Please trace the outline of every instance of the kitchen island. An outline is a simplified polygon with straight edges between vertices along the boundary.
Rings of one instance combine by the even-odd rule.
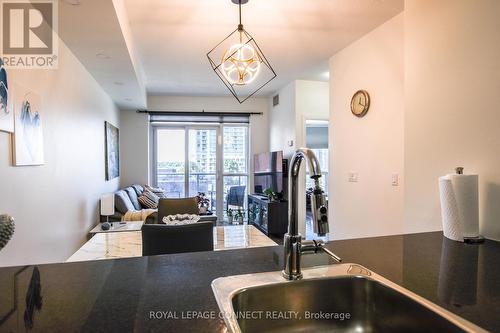
[[[26,312],[31,316],[34,332],[225,332],[225,326],[211,288],[211,281],[222,276],[281,270],[283,250],[281,246],[267,247],[131,258],[17,267],[0,268],[0,332],[27,332],[25,320],[26,293],[39,271],[39,283],[41,287],[41,308]],[[444,239],[441,232],[426,233],[337,241],[329,243],[327,247],[343,258],[344,262],[358,263],[483,328],[493,332],[500,332],[500,264],[500,243],[487,240],[484,244],[468,245]],[[303,256],[304,267],[333,264],[325,254]]]

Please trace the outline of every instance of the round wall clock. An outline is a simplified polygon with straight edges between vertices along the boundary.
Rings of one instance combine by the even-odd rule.
[[[362,117],[365,116],[369,109],[370,105],[370,97],[367,91],[363,90],[358,90],[353,96],[351,100],[351,111],[354,115],[358,117]]]

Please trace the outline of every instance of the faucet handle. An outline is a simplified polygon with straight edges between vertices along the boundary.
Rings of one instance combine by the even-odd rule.
[[[324,252],[329,256],[339,263],[343,262],[342,261],[342,259],[334,253],[325,247],[325,243],[321,241],[319,241],[317,246],[318,246],[319,250],[320,249]]]
[[[325,247],[325,243],[321,240],[302,240],[301,245],[301,254],[304,254],[317,253],[321,251],[325,253],[339,263],[342,262],[342,259],[334,253],[327,248]]]

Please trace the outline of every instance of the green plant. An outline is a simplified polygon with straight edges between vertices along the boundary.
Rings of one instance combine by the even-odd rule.
[[[275,200],[277,197],[277,193],[273,192],[274,191],[270,188],[266,188],[264,191],[264,193],[268,198],[270,200]]]
[[[233,217],[233,209],[229,208],[228,210],[227,208],[227,216],[229,217]]]
[[[1,215],[0,216],[0,251],[3,247],[7,246],[6,245],[12,237],[14,233],[15,227],[14,219],[10,216],[5,214]]]
[[[237,219],[244,218],[245,211],[240,208],[239,207],[234,216]]]

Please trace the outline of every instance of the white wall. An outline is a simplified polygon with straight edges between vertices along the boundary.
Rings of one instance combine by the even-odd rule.
[[[157,111],[199,111],[204,110],[208,112],[262,112],[264,115],[251,115],[250,120],[250,157],[257,153],[268,151],[269,144],[268,103],[267,98],[251,98],[241,105],[232,97],[165,96],[148,96],[148,110]],[[124,164],[122,175],[122,186],[134,183],[148,183],[150,170],[148,153],[149,127],[147,116],[143,114],[137,114],[132,111],[122,111],[121,120],[123,128],[122,133],[122,160]],[[254,163],[250,163],[251,169]]]
[[[329,116],[329,82],[301,80],[295,80],[290,83],[279,91],[279,104],[273,107],[272,102],[272,98],[269,99],[269,130],[270,141],[269,146],[271,151],[283,150],[286,157],[290,158],[298,147],[304,147],[306,143],[305,132],[305,122],[307,119],[322,120],[328,120]],[[293,146],[288,146],[288,141],[293,141]]]
[[[330,232],[333,239],[355,238],[403,233],[403,192],[402,188],[403,162],[404,106],[404,70],[403,61],[404,15],[400,14],[336,54],[330,60],[330,100],[330,148],[332,152],[330,160]],[[371,98],[371,108],[364,118],[357,118],[350,112],[350,101],[354,93],[361,89],[367,90]],[[402,184],[398,187],[391,186],[391,173],[399,173]],[[356,172],[360,176],[357,183],[348,182],[348,172]]]
[[[306,147],[306,136],[305,134],[306,120],[329,120],[330,116],[329,112],[330,98],[330,87],[329,82],[302,80],[295,81],[296,85],[296,137],[297,147]]]
[[[125,187],[134,184],[150,184],[149,143],[149,122],[148,115],[144,113],[139,113],[129,110],[122,110],[120,113],[121,139],[121,179],[120,186]]]
[[[88,231],[98,220],[98,201],[101,194],[113,191],[118,187],[119,178],[105,182],[104,141],[104,120],[119,126],[118,112],[110,99],[92,77],[61,41],[59,41],[59,70],[8,70],[10,82],[16,82],[39,93],[42,101],[41,115],[43,123],[45,162],[44,166],[13,167],[10,158],[10,134],[0,132],[0,213],[10,213],[16,219],[16,228],[14,237],[0,253],[0,266],[4,266],[64,261],[85,241]]]
[[[279,104],[273,107],[271,97],[269,100],[270,109],[269,122],[270,142],[269,147],[271,151],[276,151],[283,150],[285,158],[291,159],[296,149],[306,146],[305,126],[308,119],[320,120],[328,120],[329,116],[329,82],[301,80],[295,80],[290,83],[279,91]],[[299,231],[302,235],[306,235],[305,228],[306,199],[304,190],[304,196],[299,196],[298,207],[298,216],[304,216],[304,219],[299,219]],[[305,166],[303,166],[299,180],[299,188],[306,189],[305,174]],[[293,145],[289,146],[288,141],[293,141]]]
[[[295,81],[293,81],[279,91],[279,103],[277,106],[273,106],[272,98],[269,99],[269,151],[278,151],[283,150],[285,158],[290,158],[295,150],[296,144],[296,109],[295,97],[296,93],[296,86]],[[293,141],[293,146],[288,146],[288,141]]]
[[[405,5],[405,79],[406,83],[405,152],[406,175],[405,208],[406,233],[441,229],[437,178],[441,175],[452,172],[456,166],[464,166],[467,173],[478,173],[480,177],[480,208],[481,232],[491,238],[500,239],[500,152],[500,113],[498,107],[500,103],[500,39],[499,0],[472,1],[468,0],[448,0],[432,1],[406,0]]]

